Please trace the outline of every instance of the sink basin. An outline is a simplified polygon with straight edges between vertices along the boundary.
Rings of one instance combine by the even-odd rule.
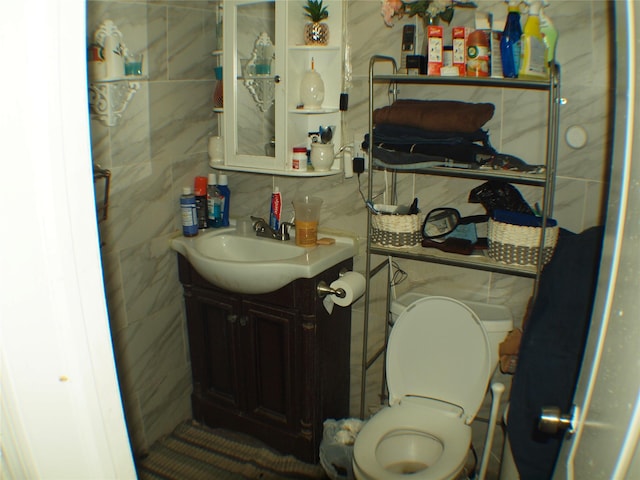
[[[171,240],[171,248],[185,256],[201,276],[216,286],[236,293],[253,294],[267,293],[278,289],[299,278],[311,278],[342,261],[355,256],[357,252],[357,241],[347,236],[325,235],[335,239],[337,243],[330,245],[320,245],[309,248],[300,247],[295,244],[294,230],[290,241],[284,241],[238,233],[233,226],[229,228],[213,229],[199,234],[195,237],[177,237]]]

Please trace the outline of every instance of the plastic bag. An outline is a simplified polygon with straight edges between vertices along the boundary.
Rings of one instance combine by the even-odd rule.
[[[319,454],[320,462],[328,477],[332,480],[353,480],[354,478],[352,463],[353,457],[353,447],[356,438],[364,422],[358,419],[352,418],[340,420],[328,419],[323,422],[323,438],[321,442]]]
[[[517,189],[512,185],[506,182],[491,180],[471,190],[468,200],[471,203],[479,203],[483,205],[489,215],[491,215],[497,209],[533,215],[535,213],[525,200]]]

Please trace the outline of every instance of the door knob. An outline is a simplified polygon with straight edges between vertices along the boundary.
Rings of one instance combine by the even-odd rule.
[[[565,431],[570,434],[574,433],[578,416],[578,408],[574,405],[573,405],[569,414],[563,414],[558,406],[550,406],[542,407],[538,424],[538,430],[545,433],[551,434],[555,434],[561,431]]]

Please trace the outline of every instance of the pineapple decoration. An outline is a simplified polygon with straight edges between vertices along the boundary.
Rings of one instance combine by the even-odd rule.
[[[305,25],[304,33],[305,45],[327,45],[329,40],[329,26],[321,21],[328,18],[327,6],[323,6],[323,0],[307,0],[307,5],[304,6],[305,14],[312,21]]]

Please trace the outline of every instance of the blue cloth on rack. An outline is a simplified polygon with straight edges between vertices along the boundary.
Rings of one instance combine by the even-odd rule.
[[[542,406],[559,406],[563,412],[569,412],[579,371],[590,321],[599,266],[603,229],[599,227],[593,227],[579,234],[561,230],[556,250],[552,259],[541,274],[538,297],[534,303],[522,337],[517,367],[512,386],[507,428],[514,459],[522,480],[535,480],[551,478],[564,434],[551,435],[540,432],[536,427]]]
[[[488,132],[481,129],[471,132],[449,132],[431,131],[412,126],[395,124],[376,124],[373,133],[373,148],[374,166],[402,170],[417,170],[430,167],[454,167],[470,169],[486,168],[514,170],[524,172],[542,173],[544,166],[529,165],[517,157],[499,153],[490,145]],[[366,133],[361,147],[366,151],[369,147],[369,134]]]

